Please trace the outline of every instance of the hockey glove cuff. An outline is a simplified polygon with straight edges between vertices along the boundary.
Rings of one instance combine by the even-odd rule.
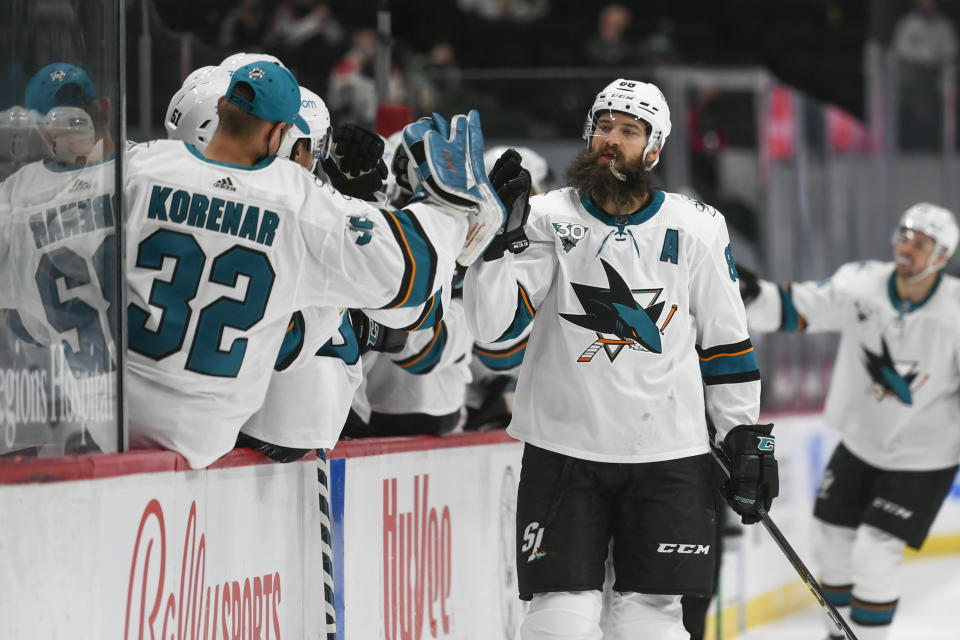
[[[375,200],[375,193],[383,190],[388,171],[382,159],[384,148],[384,140],[374,132],[355,124],[349,123],[336,128],[333,133],[333,142],[329,156],[323,160],[322,166],[333,187],[345,195],[369,201]]]
[[[778,465],[774,456],[775,438],[771,435],[773,425],[740,425],[733,428],[725,437],[722,444],[722,452],[731,475],[723,482],[720,489],[724,498],[733,510],[740,515],[743,524],[754,524],[761,519],[759,508],[768,511],[779,492]]]
[[[360,310],[353,309],[349,311],[350,322],[353,328],[359,344],[359,350],[361,355],[369,351],[376,351],[388,353],[398,353],[404,348],[408,336],[407,332],[382,325],[372,320]]]
[[[518,255],[530,244],[525,233],[525,226],[530,210],[529,200],[532,181],[530,173],[519,165],[520,156],[511,148],[500,157],[491,172],[491,182],[495,188],[498,196],[508,211],[507,222],[499,231],[483,255],[486,262],[501,258],[506,250]],[[513,157],[507,157],[511,152]]]

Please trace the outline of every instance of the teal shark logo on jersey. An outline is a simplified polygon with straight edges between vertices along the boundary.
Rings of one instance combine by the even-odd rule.
[[[918,389],[926,380],[927,376],[923,377],[918,383],[914,385],[918,375],[917,362],[894,362],[885,339],[881,337],[881,353],[875,353],[863,346],[863,350],[866,357],[865,364],[867,371],[873,382],[873,388],[879,400],[889,397],[895,397],[907,405],[912,405],[912,393]]]
[[[678,307],[674,304],[662,326],[657,325],[666,302],[658,300],[663,288],[632,290],[617,271],[606,260],[601,259],[608,283],[606,288],[576,283],[571,284],[585,314],[560,313],[561,317],[576,325],[596,332],[597,337],[578,358],[578,362],[589,362],[602,347],[612,363],[624,347],[656,353],[662,353],[661,335]],[[637,294],[653,295],[645,307],[636,298]]]

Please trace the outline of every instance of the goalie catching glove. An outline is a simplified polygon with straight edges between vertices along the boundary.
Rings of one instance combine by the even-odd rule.
[[[398,152],[408,155],[407,160],[395,160],[394,167],[401,171],[405,162],[405,177],[397,176],[398,184],[407,185],[416,194],[420,189],[432,200],[439,205],[463,212],[468,217],[469,227],[464,246],[457,258],[459,264],[469,266],[482,254],[506,220],[507,212],[485,172],[483,160],[483,137],[479,114],[476,110],[471,110],[468,115],[456,115],[450,122],[435,112],[431,118],[424,118],[405,127]]]
[[[775,438],[771,435],[773,424],[764,425],[740,425],[733,428],[725,437],[722,444],[721,455],[730,473],[730,477],[724,480],[720,488],[723,497],[734,511],[741,516],[742,524],[754,524],[761,519],[759,508],[769,512],[773,499],[779,494],[778,464],[774,456]]]
[[[524,227],[530,212],[529,200],[532,183],[531,174],[521,166],[521,156],[515,149],[508,149],[497,160],[489,175],[491,183],[501,201],[507,209],[507,219],[505,224],[497,233],[483,255],[485,261],[492,261],[502,257],[506,250],[517,255],[529,246]]]
[[[375,200],[375,193],[384,189],[384,181],[388,175],[387,167],[383,161],[384,143],[378,134],[356,124],[349,123],[338,127],[333,132],[333,141],[330,154],[322,161],[322,167],[334,188],[342,194],[367,201]]]

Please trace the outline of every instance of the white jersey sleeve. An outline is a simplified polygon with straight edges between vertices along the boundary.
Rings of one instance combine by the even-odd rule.
[[[473,339],[466,326],[461,299],[453,298],[443,320],[431,329],[411,333],[403,350],[395,354],[379,353],[370,366],[364,366],[366,399],[372,411],[390,414],[420,413],[437,416],[453,413],[465,405],[466,385],[471,381],[470,364],[470,350]]]
[[[739,292],[738,276],[725,223],[721,215],[713,211],[712,238],[705,234],[700,243],[694,243],[694,250],[702,252],[691,274],[691,289],[690,308],[697,327],[697,349],[705,390],[706,408],[716,427],[718,443],[733,426],[755,424],[759,418],[760,388],[760,375],[755,352],[748,334],[744,308]],[[703,213],[710,213],[712,207]]]
[[[532,321],[537,309],[544,300],[551,286],[558,264],[555,248],[555,236],[561,232],[554,229],[547,215],[549,208],[546,198],[556,198],[555,194],[544,194],[531,198],[531,212],[525,229],[530,245],[520,254],[505,253],[502,258],[488,262],[481,259],[468,269],[464,284],[464,302],[467,320],[472,333],[480,342],[497,343],[518,338]],[[560,224],[568,235],[573,227],[578,234],[582,227]]]
[[[872,262],[847,263],[838,269],[833,276],[824,280],[779,284],[764,280],[759,281],[760,293],[756,299],[749,304],[747,310],[749,326],[758,331],[809,332],[839,331],[843,329],[851,315],[855,313],[853,298],[850,294],[850,289],[857,282],[858,276],[864,269],[871,269],[880,263]]]

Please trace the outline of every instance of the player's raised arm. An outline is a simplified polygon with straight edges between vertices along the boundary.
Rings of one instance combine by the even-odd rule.
[[[478,340],[486,342],[508,341],[521,335],[533,319],[537,308],[545,297],[553,278],[557,264],[552,236],[543,233],[528,219],[531,209],[529,202],[530,176],[522,167],[517,154],[508,150],[498,160],[491,172],[491,179],[510,214],[504,230],[485,253],[483,259],[468,269],[464,284],[464,302],[467,320],[471,331]]]

